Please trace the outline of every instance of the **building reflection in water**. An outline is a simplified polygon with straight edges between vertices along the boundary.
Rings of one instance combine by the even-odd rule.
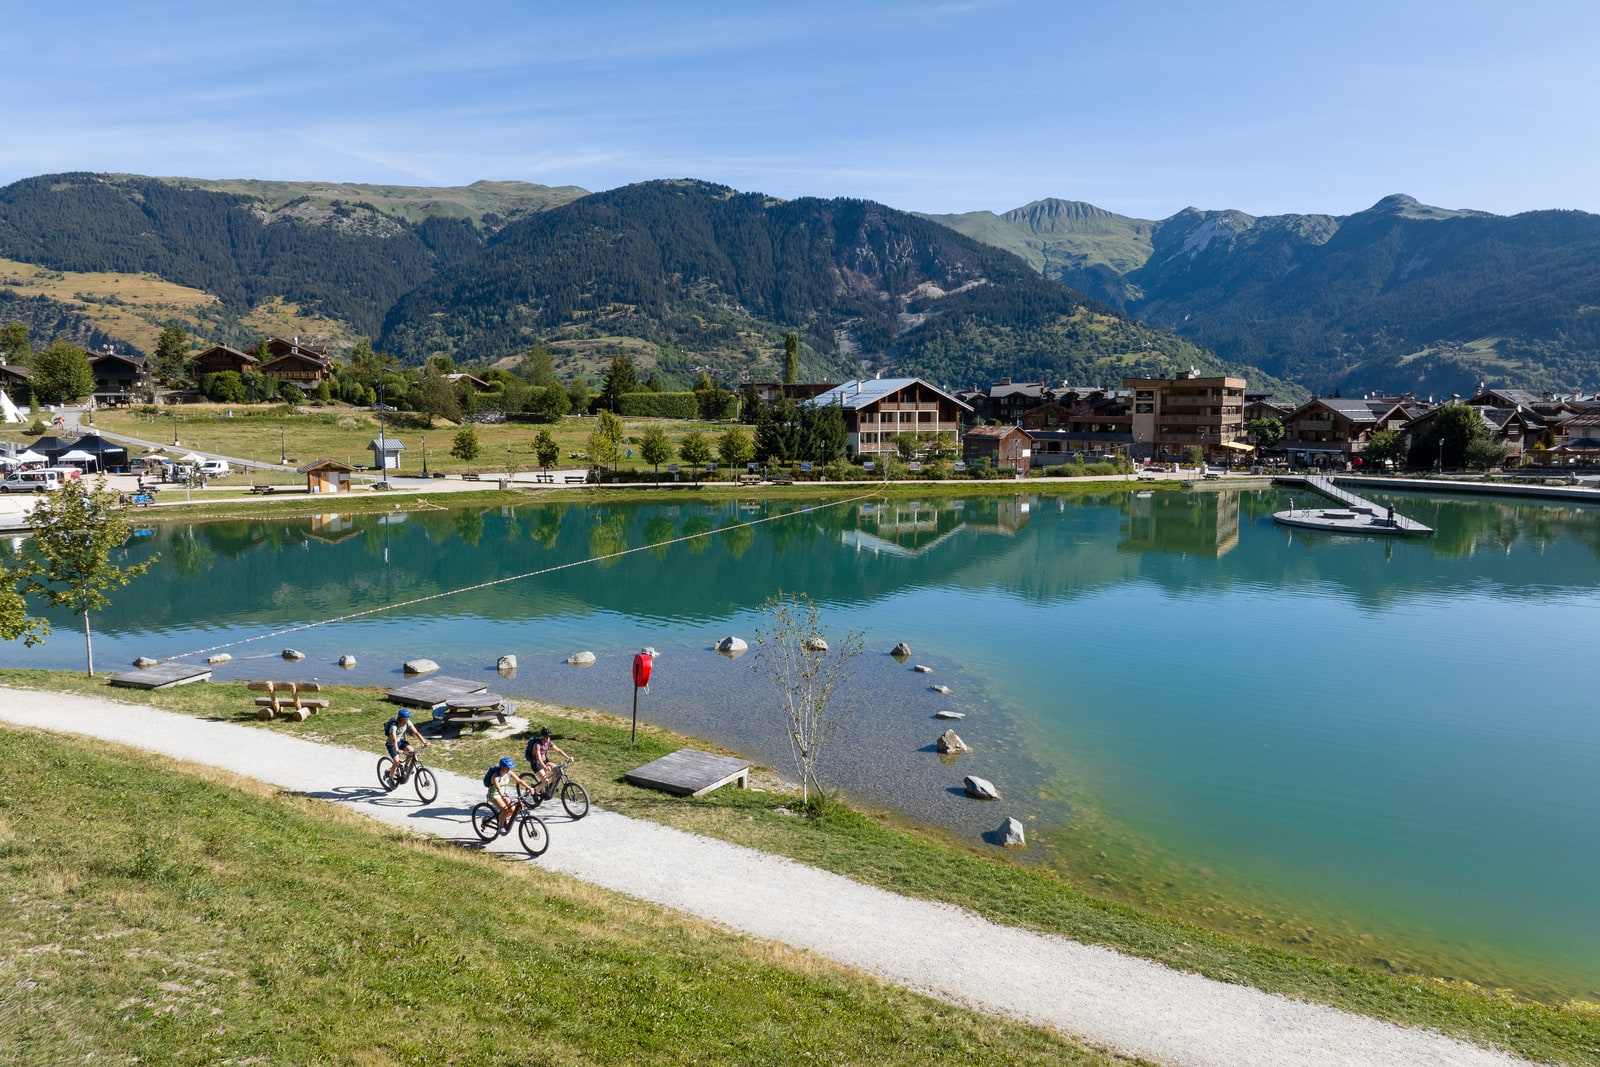
[[[1174,492],[1158,492],[1148,490],[1137,493],[1128,503],[1117,551],[1153,552],[1221,558],[1238,545],[1240,534],[1240,493],[1231,490]]]
[[[855,528],[840,530],[841,543],[856,550],[912,558],[926,554],[964,530],[975,533],[1014,536],[1029,520],[1031,500],[1021,496],[1009,499],[953,501],[892,500],[862,505],[855,511]]]

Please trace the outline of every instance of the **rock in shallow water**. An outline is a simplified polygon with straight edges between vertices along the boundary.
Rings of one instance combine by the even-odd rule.
[[[891,656],[901,659],[909,658],[912,652],[906,643],[901,642],[894,647],[890,652]]]
[[[810,637],[804,643],[804,647],[806,651],[821,652],[825,652],[829,651],[829,645],[822,637]]]
[[[354,668],[357,664],[357,658],[351,654],[342,654],[338,660],[338,665],[342,668]]]
[[[515,672],[518,667],[518,661],[516,656],[511,654],[507,654],[499,657],[497,661],[496,670],[504,672]]]
[[[736,636],[729,635],[719,640],[715,646],[715,650],[722,653],[740,653],[748,650],[748,644],[742,639]]]
[[[1009,847],[1020,847],[1026,844],[1024,827],[1020,821],[1014,818],[1007,818],[997,830],[1001,845]]]
[[[951,691],[950,687],[945,685],[934,685],[929,687],[931,691],[942,694],[949,694]]]
[[[586,666],[593,665],[596,661],[596,655],[591,651],[580,651],[569,656],[566,662],[570,665],[577,666]]]
[[[404,673],[409,675],[429,673],[440,670],[439,665],[430,659],[420,658],[407,661],[403,664]]]
[[[225,653],[219,653],[208,657],[207,661],[208,665],[219,665],[231,662],[233,657],[229,654]]]
[[[971,752],[971,747],[967,744],[952,730],[947,730],[936,740],[936,748],[939,753],[956,753]]]
[[[935,718],[945,720],[958,720],[965,718],[965,713],[949,710],[941,710],[935,713]]]
[[[966,795],[977,799],[995,800],[1001,799],[1001,795],[993,784],[987,780],[976,776],[968,776],[964,778],[963,787]]]
[[[139,656],[133,661],[133,665],[137,668],[144,669],[156,666],[159,662],[151,657]]]
[[[283,659],[287,660],[296,661],[301,660],[305,658],[305,654],[298,650],[291,648],[285,648],[281,654]]]
[[[913,667],[915,672],[920,673],[929,674],[933,672],[933,669],[929,666],[918,664]]]

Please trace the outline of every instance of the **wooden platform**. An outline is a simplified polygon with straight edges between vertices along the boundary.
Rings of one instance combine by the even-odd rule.
[[[388,701],[412,707],[434,709],[444,705],[449,699],[485,692],[487,685],[448,676],[435,676],[388,691],[385,696]]]
[[[139,669],[110,677],[109,683],[113,686],[150,690],[163,689],[198,681],[209,680],[212,675],[212,667],[180,663],[164,663],[148,668]]]
[[[1335,485],[1331,478],[1314,475],[1299,476],[1280,476],[1273,479],[1275,485],[1303,485],[1336,501],[1344,507],[1332,509],[1298,508],[1273,514],[1273,520],[1281,525],[1335,532],[1408,536],[1432,536],[1433,529],[1415,520],[1379,506]]]
[[[681,749],[624,774],[627,779],[637,785],[659,789],[676,795],[701,796],[733,781],[741,788],[748,788],[750,763],[744,760],[688,749]]]

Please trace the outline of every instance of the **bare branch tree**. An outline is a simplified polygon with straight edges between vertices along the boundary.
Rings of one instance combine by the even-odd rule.
[[[804,594],[783,595],[780,591],[762,606],[762,622],[755,631],[753,668],[773,683],[787,722],[787,733],[792,759],[801,779],[803,803],[809,804],[810,787],[821,788],[816,769],[826,743],[854,708],[852,700],[838,693],[852,675],[851,662],[863,651],[863,634],[852,629],[831,645],[823,635],[820,608]]]

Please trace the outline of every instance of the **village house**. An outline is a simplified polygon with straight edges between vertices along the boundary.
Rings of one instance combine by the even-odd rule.
[[[121,354],[113,351],[91,356],[89,363],[96,382],[91,400],[97,405],[110,406],[126,404],[134,400],[145,380],[146,374],[146,357],[139,355]]]
[[[849,380],[804,402],[814,406],[834,405],[842,409],[848,435],[847,452],[853,457],[866,457],[896,451],[895,437],[909,433],[918,433],[923,449],[939,442],[953,450],[959,446],[962,418],[971,414],[972,408],[948,393],[918,378]]]
[[[1282,419],[1286,433],[1280,447],[1306,465],[1325,465],[1330,462],[1342,465],[1353,460],[1363,452],[1371,435],[1381,429],[1402,430],[1426,408],[1402,397],[1352,398],[1320,397],[1306,402]]]
[[[1126,453],[1131,442],[1131,418],[1126,397],[1096,390],[1084,396],[1072,391],[1023,415],[1020,424],[1033,435],[1033,465],[1043,467],[1068,462],[1075,458]]]
[[[977,419],[984,421],[994,420],[1007,425],[1017,425],[1023,416],[1054,398],[1056,392],[1041,382],[1014,382],[1009,378],[1002,378],[984,390],[972,389],[956,394],[957,398],[971,407]]]
[[[242,375],[255,369],[258,361],[255,355],[238,350],[226,345],[218,344],[210,347],[196,355],[193,360],[194,374],[196,380],[205,375],[231,371]]]
[[[32,383],[32,372],[30,368],[6,363],[4,357],[0,357],[0,388],[15,402],[21,404],[27,403]]]
[[[971,428],[962,436],[962,457],[969,464],[979,460],[986,460],[996,467],[1009,467],[1026,476],[1031,468],[1033,438],[1029,431],[1017,426],[998,426],[984,425]]]
[[[261,361],[257,369],[263,375],[282,381],[291,381],[307,389],[334,377],[333,361],[325,349],[301,344],[297,338],[289,342],[276,337],[265,340],[267,358]]]
[[[1240,439],[1245,437],[1243,411],[1246,379],[1227,377],[1202,377],[1193,372],[1186,376],[1174,378],[1125,378],[1122,386],[1132,393],[1133,409],[1130,425],[1133,457],[1166,461],[1184,460],[1196,446],[1209,456],[1214,452],[1250,452],[1251,446]]]

